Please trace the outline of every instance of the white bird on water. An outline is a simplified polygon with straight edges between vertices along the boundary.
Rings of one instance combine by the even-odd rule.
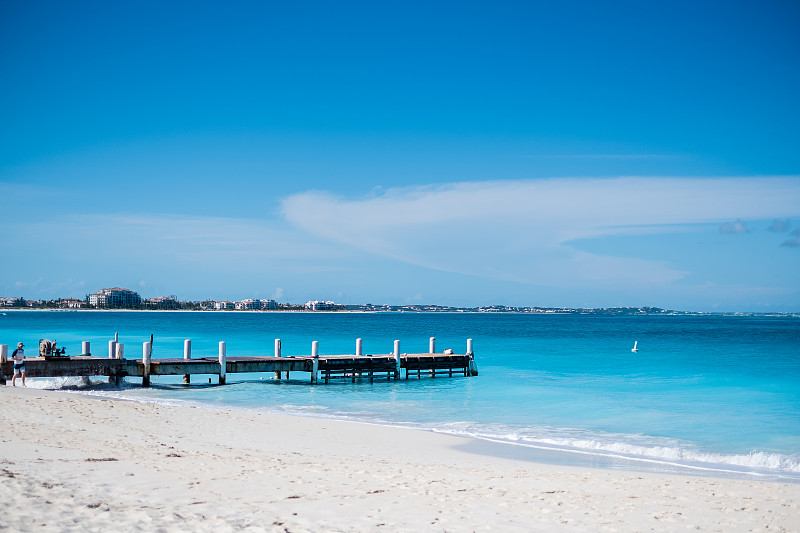
[[[638,341],[635,341],[634,346],[631,351],[635,353],[636,352],[638,352],[638,348],[637,347]]]

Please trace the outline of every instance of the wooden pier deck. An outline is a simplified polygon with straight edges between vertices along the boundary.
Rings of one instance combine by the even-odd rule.
[[[224,385],[227,374],[254,373],[273,374],[274,379],[288,378],[291,372],[302,372],[310,375],[312,384],[323,380],[326,384],[333,379],[348,379],[354,382],[358,379],[397,379],[428,376],[474,376],[478,374],[473,354],[421,353],[417,354],[371,355],[283,356],[226,356],[214,357],[141,359],[110,358],[87,356],[36,357],[25,359],[26,377],[61,377],[106,376],[116,382],[125,377],[142,378],[144,386],[148,386],[151,376],[184,375],[184,383],[189,383],[191,375],[219,376],[219,383]],[[0,379],[11,379],[13,372],[13,361],[0,362]]]

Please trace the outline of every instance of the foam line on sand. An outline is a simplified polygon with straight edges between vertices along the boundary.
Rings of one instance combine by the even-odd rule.
[[[468,439],[425,431],[310,418],[97,399],[66,392],[0,387],[0,451],[0,527],[13,531],[291,531],[679,531],[800,531],[800,485],[737,479],[723,479],[546,464],[469,452]]]

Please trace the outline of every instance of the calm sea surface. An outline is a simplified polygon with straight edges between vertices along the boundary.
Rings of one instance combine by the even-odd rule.
[[[437,352],[449,347],[464,354],[467,338],[472,338],[480,375],[474,378],[412,379],[407,381],[341,382],[310,387],[308,374],[299,372],[289,380],[274,381],[270,375],[228,375],[228,386],[182,385],[179,377],[156,377],[151,389],[142,389],[137,378],[117,388],[97,380],[88,388],[77,380],[33,379],[28,385],[144,401],[167,402],[337,418],[420,428],[506,442],[532,450],[554,450],[583,457],[610,458],[667,470],[674,467],[800,480],[800,317],[678,316],[597,317],[593,316],[502,314],[364,314],[360,313],[0,311],[0,343],[12,348],[21,340],[34,356],[40,338],[54,339],[71,354],[81,353],[81,341],[90,341],[94,354],[107,354],[109,340],[118,332],[128,358],[141,358],[142,343],[154,334],[153,357],[182,357],[184,339],[192,339],[193,355],[216,356],[219,341],[226,341],[228,355],[273,355],[274,338],[281,338],[284,355],[308,355],[313,341],[318,340],[321,354],[355,353],[355,338],[362,337],[364,353],[389,354],[395,339],[401,340],[401,353],[428,352],[428,337],[436,337]],[[630,351],[637,340],[639,352]]]

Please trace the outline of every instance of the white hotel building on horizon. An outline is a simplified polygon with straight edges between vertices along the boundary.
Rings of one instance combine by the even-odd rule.
[[[141,296],[137,293],[128,289],[117,287],[106,288],[89,295],[88,296],[88,304],[95,307],[132,307],[139,306],[142,302]]]
[[[277,309],[277,301],[270,299],[246,299],[238,302],[226,301],[214,301],[214,308],[217,310],[231,309],[240,310],[273,310]]]

